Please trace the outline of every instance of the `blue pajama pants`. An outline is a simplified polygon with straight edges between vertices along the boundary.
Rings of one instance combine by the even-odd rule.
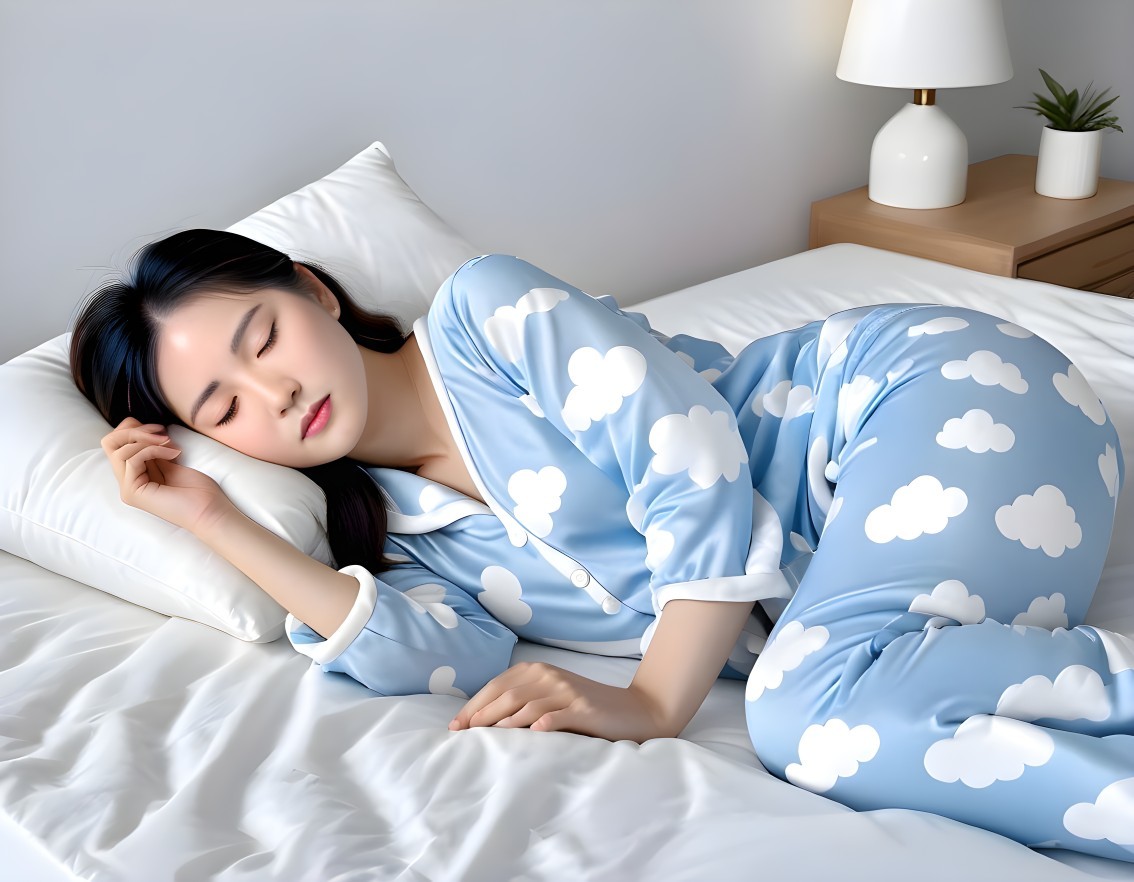
[[[1134,862],[1134,640],[1082,624],[1107,553],[1123,468],[1116,430],[1081,375],[1058,350],[1022,329],[981,313],[955,308],[920,307],[896,315],[850,350],[819,387],[808,441],[832,453],[830,505],[809,496],[816,546],[802,578],[748,679],[745,710],[750,735],[760,761],[779,777],[858,809],[898,807],[927,811],[991,830],[1032,846],[1066,848]],[[839,392],[860,376],[873,377],[877,386],[867,399]]]

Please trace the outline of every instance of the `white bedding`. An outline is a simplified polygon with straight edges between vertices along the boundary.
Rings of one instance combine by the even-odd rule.
[[[930,815],[904,811],[858,812],[776,780],[761,768],[748,742],[743,715],[743,682],[720,680],[680,739],[612,743],[570,734],[488,729],[451,733],[445,725],[463,701],[449,696],[376,697],[349,679],[312,668],[284,642],[248,645],[200,624],[153,614],[0,552],[0,812],[12,823],[0,828],[0,878],[34,882],[26,869],[11,877],[18,853],[29,868],[53,856],[41,879],[192,880],[547,879],[921,879],[1134,880],[1134,865],[1029,849],[1001,837]],[[1053,340],[1082,366],[1119,425],[1128,462],[1134,457],[1134,303],[999,277],[845,244],[809,252],[637,305],[661,330],[714,336],[729,347],[854,305],[897,300],[959,303],[1003,315]],[[1134,585],[1133,543],[1117,542],[1104,575],[1104,595],[1092,609],[1091,621],[1134,633],[1134,602],[1119,589]],[[616,685],[628,684],[637,663],[520,643],[512,660],[540,658]],[[1119,502],[1122,524],[1134,524],[1134,493],[1128,487]]]

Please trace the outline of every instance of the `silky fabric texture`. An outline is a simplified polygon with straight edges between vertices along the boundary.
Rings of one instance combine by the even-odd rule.
[[[811,420],[810,450],[831,453],[831,492],[814,497],[813,520],[821,538],[800,584],[748,679],[746,717],[756,752],[770,772],[859,809],[901,807],[936,812],[1036,846],[1065,848],[1134,861],[1134,640],[1082,624],[1107,553],[1123,467],[1117,435],[1097,396],[1063,354],[1018,326],[965,308],[921,308],[862,322],[823,372]]]
[[[388,555],[398,562],[364,586],[347,622],[325,641],[292,616],[286,630],[294,645],[330,670],[346,672],[382,695],[440,692],[469,696],[507,667],[516,635],[542,644],[600,654],[641,657],[665,603],[674,598],[786,601],[792,590],[782,571],[783,517],[753,489],[746,465],[749,456],[731,404],[713,385],[732,360],[722,346],[690,338],[670,339],[652,332],[643,318],[622,313],[611,297],[594,298],[516,257],[490,255],[465,263],[442,287],[427,317],[414,328],[456,440],[488,506],[413,474],[393,469],[367,469],[389,498]],[[752,349],[737,366],[773,388],[799,354],[795,335],[782,335]],[[744,678],[766,638],[766,615],[751,616],[721,674]],[[366,582],[358,568],[343,567]]]
[[[909,804],[909,728],[944,724],[929,698],[996,711],[956,675],[960,658],[928,675],[915,664],[878,665],[872,708],[893,727],[899,760],[876,789],[867,782],[882,737],[869,725],[823,716],[841,682],[857,697],[856,680],[890,642],[910,634],[933,646],[970,624],[1031,640],[1050,640],[1060,594],[1068,626],[1078,623],[1103,564],[1123,465],[1114,429],[1079,373],[1055,350],[1019,327],[969,310],[919,305],[861,307],[752,343],[734,358],[716,343],[652,333],[645,323],[515,258],[495,254],[465,263],[443,286],[426,320],[414,326],[451,426],[488,506],[409,474],[370,470],[390,496],[393,569],[371,577],[351,567],[363,590],[346,623],[325,641],[293,618],[287,625],[291,642],[330,670],[344,671],[380,693],[445,692],[467,696],[508,666],[515,638],[615,654],[636,638],[641,652],[668,599],[757,600],[778,624],[773,644],[748,681],[749,730],[761,759],[790,781],[852,804],[858,793],[874,807]],[[1118,858],[1129,852],[1106,836],[1129,781],[1112,773],[1074,836],[1006,813],[994,790],[956,804],[928,787],[915,807],[946,814],[1034,844],[1056,844]],[[1008,513],[956,539],[945,528],[966,509],[963,491],[932,473],[908,475],[872,505],[856,532],[846,489],[851,474],[877,498],[893,476],[943,453],[985,496],[1017,487],[999,506]],[[941,561],[954,566],[962,556],[992,584],[1026,572],[1019,598],[997,605],[967,586],[986,584],[963,571],[945,577],[910,544],[913,534],[941,537]],[[1013,456],[1001,414],[980,406],[996,390],[1016,397],[1008,407],[1029,421]],[[1075,663],[1111,680],[1127,650],[1116,636]],[[742,676],[765,643],[754,618],[722,674]],[[782,687],[805,659],[826,673],[798,692]],[[965,664],[986,673],[1004,654],[993,638],[989,653],[965,649]],[[817,554],[825,528],[841,514],[852,525],[831,533],[848,536]],[[1059,566],[1018,565],[1020,548],[1052,559],[1075,549]],[[813,603],[820,626],[796,617],[802,603]],[[889,422],[886,447],[862,431],[882,426]],[[1035,691],[1039,669],[1010,682]],[[916,404],[932,399],[919,427],[914,431]],[[1049,482],[1033,472],[1039,462],[1057,469]],[[1014,469],[978,456],[1008,453]],[[1012,735],[1028,724],[1006,714],[1006,726]],[[1002,666],[1009,679],[1026,663],[1018,659]],[[1100,757],[1103,744],[1094,738],[1085,752]]]

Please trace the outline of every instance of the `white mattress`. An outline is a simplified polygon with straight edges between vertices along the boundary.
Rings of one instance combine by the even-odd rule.
[[[927,814],[897,810],[859,813],[779,781],[761,769],[748,741],[743,716],[743,682],[719,680],[680,739],[614,743],[563,733],[484,729],[453,733],[445,725],[462,701],[448,696],[377,697],[343,676],[322,674],[283,642],[247,645],[206,626],[152,614],[0,552],[0,815],[0,878],[31,882],[80,879],[150,882],[203,880],[544,879],[628,880],[873,879],[1134,880],[1134,865],[1029,849],[1001,837]],[[713,335],[729,346],[862,303],[903,300],[961,303],[1004,315],[1048,337],[1079,361],[1119,423],[1129,461],[1134,446],[1134,304],[1017,280],[1000,279],[858,246],[831,246],[723,278],[637,306],[663,331]],[[512,660],[540,658],[612,684],[628,684],[637,663],[520,643]],[[1134,585],[1131,543],[1118,543],[1106,572],[1112,584]],[[1134,625],[1134,610],[1116,591],[1110,608],[1091,609],[1099,623]],[[1130,525],[1131,490],[1120,501]]]

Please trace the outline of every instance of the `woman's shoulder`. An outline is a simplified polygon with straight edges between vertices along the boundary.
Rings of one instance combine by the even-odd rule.
[[[564,283],[530,263],[512,255],[492,253],[472,258],[461,265],[442,283],[429,310],[430,321],[443,323],[455,321],[466,325],[473,322],[480,324],[503,308],[525,309],[523,297],[543,288],[560,288]]]

